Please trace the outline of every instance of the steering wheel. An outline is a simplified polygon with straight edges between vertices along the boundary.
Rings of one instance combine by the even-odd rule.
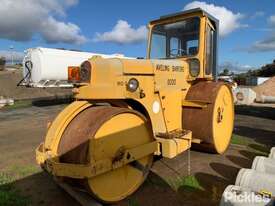
[[[185,54],[186,55],[187,54],[186,50],[182,49],[178,48],[180,49],[171,49],[170,52],[170,56],[172,57],[176,57],[181,56]],[[174,53],[173,55],[173,51],[176,51],[175,55]]]

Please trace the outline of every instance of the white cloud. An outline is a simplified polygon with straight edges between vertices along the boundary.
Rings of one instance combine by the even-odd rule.
[[[0,57],[5,57],[6,61],[9,62],[13,59],[14,62],[22,62],[24,55],[24,53],[22,52],[10,51],[4,50],[0,50]]]
[[[213,4],[207,4],[206,2],[198,1],[194,1],[192,2],[187,4],[184,8],[184,10],[192,9],[197,8],[201,8],[209,13],[215,17],[220,21],[220,29],[219,27],[220,36],[225,36],[237,29],[243,27],[247,27],[247,25],[240,24],[240,20],[244,17],[241,13],[234,13],[230,10],[226,8],[221,6],[217,6]]]
[[[107,32],[101,33],[96,33],[96,35],[94,39],[94,41],[99,42],[111,42],[121,44],[138,43],[143,41],[146,40],[147,33],[147,29],[146,26],[141,26],[135,29],[126,21],[122,20],[119,20],[112,30]]]
[[[247,49],[248,52],[264,52],[275,51],[275,33],[273,30],[273,33],[272,33],[266,38],[262,40],[258,41],[255,42],[252,46]]]
[[[85,43],[87,39],[83,36],[79,35],[80,31],[80,29],[77,25],[70,23],[68,23],[60,22],[51,17],[49,17],[46,21],[42,23],[41,31],[40,31],[42,36],[46,41],[48,43],[59,43],[57,42],[72,43],[81,44]]]
[[[79,27],[73,23],[60,21],[56,19],[56,16],[66,17],[66,9],[78,3],[78,0],[24,0],[16,1],[16,3],[12,0],[0,0],[0,38],[18,41],[28,41],[32,39],[35,34],[39,34],[46,42],[55,43],[61,42],[62,43],[69,43],[76,44],[85,42],[87,40],[85,36],[81,35]],[[51,32],[53,34],[48,34]]]
[[[270,26],[271,27],[267,28],[268,34],[269,35],[261,40],[255,42],[248,48],[242,49],[249,52],[266,52],[275,51],[275,15],[271,15],[267,20],[270,24]]]

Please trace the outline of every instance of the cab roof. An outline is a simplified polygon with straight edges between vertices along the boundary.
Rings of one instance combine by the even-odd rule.
[[[157,22],[157,21],[161,21],[162,20],[171,18],[180,17],[188,14],[197,13],[201,13],[203,15],[208,17],[216,26],[217,27],[218,27],[219,21],[218,19],[217,19],[213,16],[204,10],[200,8],[196,8],[192,9],[184,11],[174,13],[162,16],[159,19],[151,21],[150,24],[153,24]]]

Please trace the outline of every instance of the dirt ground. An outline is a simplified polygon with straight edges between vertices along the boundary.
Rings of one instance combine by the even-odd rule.
[[[190,151],[191,161],[191,175],[193,175],[196,187],[192,187],[194,182],[190,186],[182,181],[188,174],[188,151],[171,160],[165,158],[156,160],[147,180],[132,196],[116,204],[120,206],[125,205],[150,205],[154,206],[201,205],[206,202],[209,205],[217,205],[225,187],[230,184],[234,184],[236,176],[240,168],[244,167],[249,168],[255,155],[266,155],[270,148],[275,145],[275,109],[267,107],[263,108],[242,106],[237,108],[235,120],[234,136],[246,139],[245,144],[239,145],[231,145],[226,153],[222,155],[207,154],[195,151]],[[40,169],[35,163],[35,158],[34,149],[43,140],[46,130],[47,122],[51,120],[57,113],[63,109],[65,105],[56,105],[54,106],[46,106],[40,107],[34,106],[27,108],[8,110],[0,110],[0,172],[3,173],[15,174],[19,177],[11,183],[23,196],[27,196],[30,200],[30,205],[47,205],[51,206],[68,205],[80,205],[55,184],[49,176],[40,170]]]
[[[71,94],[71,89],[61,88],[46,88],[48,89],[40,88],[36,88],[18,87],[17,84],[23,77],[22,72],[19,68],[18,70],[10,70],[0,71],[0,97],[2,96],[5,98],[11,98],[16,100],[42,98],[48,97],[49,98],[66,96],[70,96]]]

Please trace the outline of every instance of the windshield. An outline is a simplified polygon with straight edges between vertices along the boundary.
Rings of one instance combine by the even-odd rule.
[[[200,19],[197,17],[192,18],[173,23],[157,25],[153,27],[152,32],[150,58],[162,59],[165,58],[174,58],[186,56],[191,56],[196,55],[198,51],[199,41],[199,25]]]

